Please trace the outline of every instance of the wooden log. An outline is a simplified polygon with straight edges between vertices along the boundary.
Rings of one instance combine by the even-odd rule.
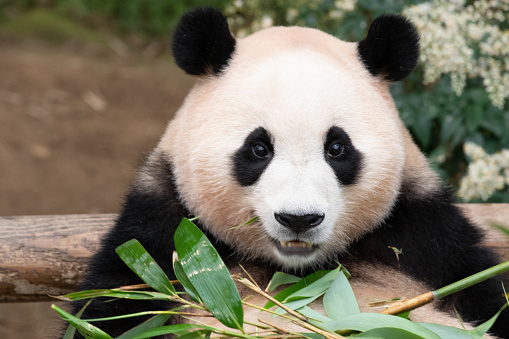
[[[82,278],[89,258],[98,249],[100,237],[114,224],[117,214],[90,214],[86,215],[27,216],[5,217],[0,217],[0,302],[44,301],[53,299],[49,295],[60,295],[71,292]],[[509,260],[509,238],[497,230],[490,227],[491,223],[496,222],[509,227],[509,204],[466,204],[460,205],[471,218],[486,230],[486,244],[490,246],[506,260]]]
[[[99,238],[112,226],[117,214],[92,214],[88,215],[25,216],[7,217],[0,217],[0,302],[14,302],[52,300],[48,295],[60,295],[71,292],[81,279],[86,268],[88,258],[99,248]]]

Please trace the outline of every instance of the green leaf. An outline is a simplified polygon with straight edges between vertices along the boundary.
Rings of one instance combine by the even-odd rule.
[[[339,319],[342,317],[354,314],[360,313],[360,311],[356,298],[349,282],[344,273],[340,271],[336,279],[334,280],[325,294],[323,300],[323,304],[327,315],[333,319]]]
[[[176,249],[182,268],[201,299],[207,307],[220,322],[229,327],[238,329],[243,331],[243,309],[239,293],[233,280],[227,268],[217,252],[210,242],[199,228],[187,219],[184,218],[175,232],[174,239]]]
[[[305,306],[301,307],[302,308],[297,309],[297,312],[303,315],[307,318],[313,320],[321,322],[328,322],[334,320],[316,311],[309,307]]]
[[[503,310],[509,306],[508,302],[507,304],[506,302],[494,316],[487,321],[470,331],[472,333],[477,335],[482,336],[488,332],[489,330],[493,325]]]
[[[163,326],[173,314],[159,314],[128,331],[115,339],[131,339],[148,331],[149,330]]]
[[[176,338],[188,339],[205,338],[209,338],[210,336],[211,331],[198,330],[198,331],[189,332],[189,333],[182,335],[181,335]]]
[[[440,336],[440,338],[447,339],[481,339],[482,336],[474,334],[471,332],[466,330],[453,327],[436,324],[430,323],[420,323],[418,324],[432,331]]]
[[[198,329],[200,330],[213,331],[218,329],[210,326],[188,323],[190,324],[180,324],[163,326],[147,330],[142,333],[140,333],[133,337],[129,337],[129,339],[136,339],[149,338],[162,335],[183,332],[187,332],[191,330]],[[121,338],[116,338],[119,339]]]
[[[176,276],[180,283],[184,288],[189,296],[192,300],[198,303],[203,304],[202,300],[200,298],[198,293],[187,277],[185,273],[179,260],[175,260],[174,263],[174,271]]]
[[[171,298],[166,294],[157,292],[143,291],[138,291],[114,289],[101,289],[97,290],[89,290],[72,293],[59,298],[62,299],[69,300],[71,301],[80,300],[98,297],[108,297],[129,299],[142,300],[168,300]]]
[[[276,272],[269,283],[268,288],[269,292],[272,292],[273,290],[281,285],[300,282],[299,281],[303,278],[296,277],[296,276],[281,272]]]
[[[288,308],[292,310],[296,310],[301,308],[309,304],[318,298],[322,296],[325,292],[324,290],[323,292],[311,297],[296,299],[292,301],[288,302],[285,302],[284,305]],[[278,307],[275,312],[279,314],[284,314],[286,311],[283,309]]]
[[[286,303],[297,300],[307,298],[311,298],[323,293],[330,287],[332,283],[340,273],[340,267],[331,271],[308,286],[301,289],[293,293],[287,297],[284,301]]]
[[[341,330],[349,330],[362,331],[362,332],[377,328],[393,327],[413,333],[427,339],[441,339],[438,335],[429,330],[424,327],[403,318],[395,316],[378,313],[361,313],[348,316],[330,322],[321,324],[321,327],[329,331],[333,332]]]
[[[95,326],[68,313],[61,309],[55,305],[51,305],[52,309],[56,311],[63,319],[67,321],[78,330],[79,333],[88,339],[114,339],[103,331]]]
[[[73,339],[75,334],[76,329],[74,326],[70,325],[69,325],[62,339]],[[84,311],[92,301],[92,299],[90,300],[76,313],[75,317],[80,319]]]
[[[147,252],[138,240],[133,239],[116,248],[116,252],[125,263],[146,283],[159,292],[169,295],[176,296],[176,292],[169,279],[161,268]]]
[[[274,298],[278,301],[283,302],[287,297],[300,290],[308,286],[325,275],[331,271],[325,270],[320,270],[309,275],[302,279],[297,283],[285,289],[277,294]],[[264,306],[264,308],[268,309],[276,305],[269,301]]]
[[[397,328],[385,327],[377,328],[370,330],[364,332],[351,337],[359,338],[388,339],[395,339],[393,338],[402,339],[422,339],[422,338],[426,339],[428,338],[416,334],[409,331]],[[443,336],[442,339],[446,339]]]

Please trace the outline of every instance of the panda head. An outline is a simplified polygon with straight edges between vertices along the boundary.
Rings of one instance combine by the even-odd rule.
[[[286,267],[297,268],[321,263],[346,250],[351,243],[374,229],[386,218],[400,193],[405,176],[405,161],[413,144],[403,126],[388,89],[391,82],[400,80],[409,74],[416,65],[418,57],[418,36],[413,25],[400,16],[386,15],[374,20],[366,38],[359,43],[344,42],[318,30],[298,27],[272,27],[242,39],[234,39],[230,33],[225,17],[214,9],[198,9],[185,15],[175,30],[172,47],[176,62],[187,73],[197,76],[197,82],[168,128],[157,149],[172,164],[177,188],[182,202],[216,237],[233,246],[245,257],[264,258]],[[258,221],[249,225],[231,230],[256,216]]]

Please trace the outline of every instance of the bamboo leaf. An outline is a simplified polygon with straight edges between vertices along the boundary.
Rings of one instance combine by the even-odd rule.
[[[163,326],[173,314],[159,314],[126,332],[120,336],[115,339],[131,339],[140,335],[141,335],[149,330]]]
[[[281,272],[276,272],[269,283],[268,287],[268,291],[271,292],[276,288],[282,285],[286,284],[295,283],[299,282],[302,278],[296,277],[296,276]]]
[[[198,293],[187,277],[185,273],[179,260],[175,260],[174,263],[174,271],[176,276],[180,283],[184,288],[189,296],[192,300],[201,304],[203,304],[202,300],[200,298]]]
[[[76,327],[69,325],[62,339],[73,339],[76,331]],[[84,311],[92,301],[92,299],[91,298],[78,312],[75,316],[77,318],[81,318],[82,315]]]
[[[288,308],[292,310],[297,310],[305,306],[306,306],[318,298],[322,296],[325,292],[325,291],[322,292],[314,296],[306,298],[296,299],[292,301],[288,302],[285,302],[284,305]],[[278,307],[275,312],[279,314],[283,314],[286,312],[282,308]]]
[[[345,316],[360,313],[360,310],[355,295],[347,278],[341,270],[335,280],[334,280],[325,294],[323,299],[323,303],[327,316],[333,319],[339,319]]]
[[[288,296],[284,301],[285,303],[301,299],[307,298],[314,297],[319,294],[322,294],[328,289],[339,274],[340,270],[340,266],[338,268],[331,271],[308,286],[301,289]]]
[[[362,332],[377,328],[388,327],[397,328],[403,330],[408,331],[427,339],[441,339],[438,335],[426,328],[403,318],[379,313],[360,313],[341,318],[330,322],[321,324],[320,327],[329,331],[333,332],[341,330],[349,330],[362,331]]]
[[[453,327],[436,324],[430,323],[417,323],[420,325],[432,331],[440,336],[440,338],[447,339],[480,339],[483,337],[475,334],[470,331]]]
[[[129,339],[136,339],[149,338],[153,337],[167,334],[182,333],[186,333],[192,330],[196,329],[200,330],[213,331],[218,329],[210,326],[188,323],[190,324],[181,324],[162,326],[150,329],[142,333],[140,333],[133,337],[129,337]]]
[[[55,305],[51,305],[52,309],[56,311],[64,320],[68,321],[71,325],[75,327],[82,336],[88,339],[114,339],[103,331],[95,326],[68,313],[61,309]]]
[[[287,297],[300,290],[308,286],[325,275],[331,271],[326,270],[322,270],[313,273],[300,280],[299,282],[285,289],[277,294],[274,298],[278,301],[283,302]],[[265,309],[268,309],[276,305],[274,303],[269,301],[264,306]]]
[[[488,332],[489,330],[493,325],[503,310],[509,306],[508,302],[501,307],[501,308],[494,316],[487,321],[470,331],[472,333],[477,335],[482,336]]]
[[[313,320],[321,322],[328,322],[334,320],[316,311],[309,307],[305,306],[298,309],[296,311],[303,315],[307,318]]]
[[[228,270],[219,255],[210,242],[199,228],[187,219],[184,218],[175,232],[174,239],[178,256],[182,267],[189,280],[197,292],[200,298],[217,319],[225,325],[243,331],[243,309],[239,293],[233,280]]]
[[[159,292],[169,295],[176,296],[176,292],[169,279],[161,268],[147,252],[138,240],[133,239],[116,248],[116,252],[125,263],[146,283]]]
[[[401,339],[427,339],[427,338],[409,331],[397,328],[385,327],[377,328],[363,332],[352,337],[359,338],[385,339],[392,339],[396,338]],[[442,337],[442,339],[447,339],[443,337]]]
[[[58,297],[59,299],[64,300],[71,301],[80,300],[98,297],[109,297],[129,299],[142,300],[148,300],[152,299],[156,300],[167,300],[172,299],[166,294],[157,292],[143,291],[126,291],[118,289],[100,289],[96,290],[89,290],[77,292]]]

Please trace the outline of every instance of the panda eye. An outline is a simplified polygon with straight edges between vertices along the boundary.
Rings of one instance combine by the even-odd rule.
[[[339,143],[334,143],[330,145],[328,150],[329,156],[329,157],[333,158],[337,158],[343,154],[344,150],[344,145],[343,145]]]
[[[267,158],[269,154],[269,152],[266,146],[258,143],[258,144],[253,145],[252,148],[253,154],[257,157],[261,159]]]

